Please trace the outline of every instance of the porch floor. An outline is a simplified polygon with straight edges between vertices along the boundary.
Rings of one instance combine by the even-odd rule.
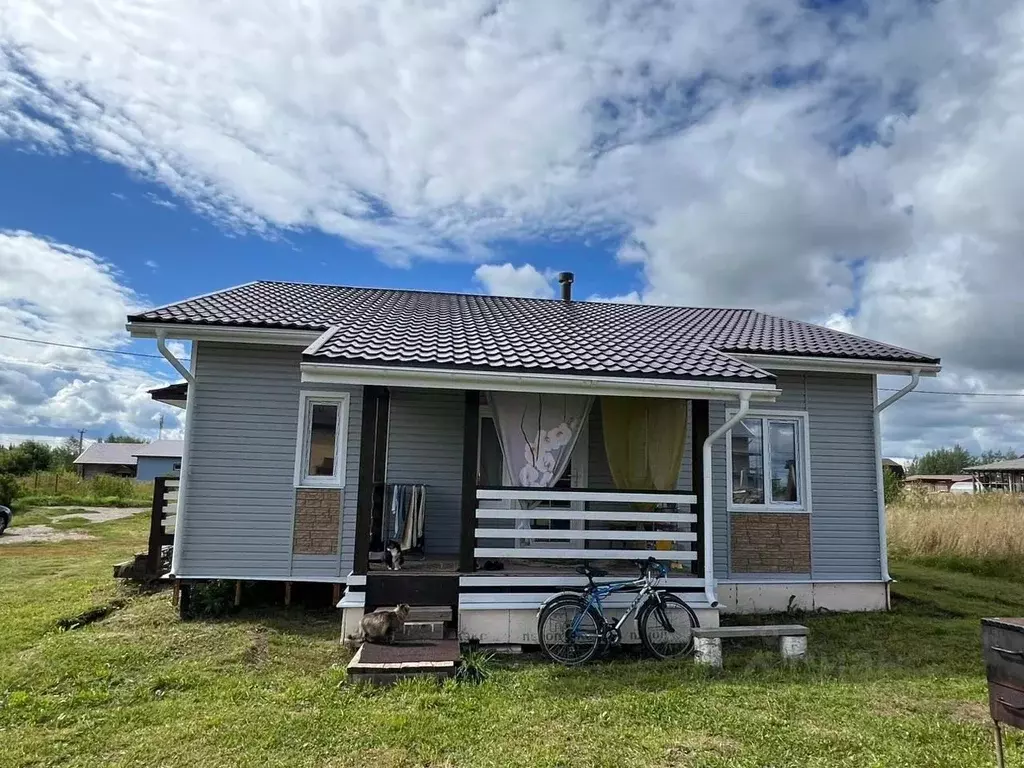
[[[502,575],[531,576],[574,575],[574,568],[585,560],[593,566],[602,568],[613,576],[636,576],[637,570],[631,561],[586,559],[582,549],[580,559],[557,561],[538,559],[513,559],[478,561],[478,568],[472,575]],[[401,571],[389,571],[383,562],[370,562],[369,571],[375,575],[399,575],[411,573],[427,573],[443,575],[460,575],[458,557],[406,553]],[[688,569],[670,569],[670,577],[687,577],[692,575]],[[637,550],[637,559],[644,559],[648,556],[659,554],[648,551]],[[485,562],[497,562],[503,567],[495,569],[483,567]]]

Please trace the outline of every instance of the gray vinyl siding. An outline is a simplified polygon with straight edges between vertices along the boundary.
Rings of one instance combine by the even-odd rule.
[[[777,385],[783,393],[776,404],[758,409],[806,411],[809,419],[810,458],[812,577],[817,580],[878,580],[880,572],[873,422],[874,377],[869,375],[779,372]],[[729,566],[729,514],[727,510],[726,441],[724,436],[713,448],[713,485],[715,572],[717,579],[744,575],[731,572]],[[725,403],[715,402],[711,404],[711,428],[712,432],[725,421]]]
[[[433,555],[459,555],[460,540],[465,393],[461,390],[426,390],[391,388],[390,393],[390,412],[386,478],[388,483],[411,484],[425,484],[427,488],[424,528],[424,552]]]
[[[197,385],[190,388],[191,406],[184,525],[181,534],[182,558],[180,575],[196,577],[286,579],[293,577],[328,579],[346,576],[351,568],[357,491],[362,392],[361,387],[300,385],[300,348],[203,342],[192,345]],[[295,556],[293,573],[292,534],[295,493],[294,468],[301,390],[346,391],[350,394],[346,462],[346,482],[343,490],[342,535],[338,556],[323,557]]]

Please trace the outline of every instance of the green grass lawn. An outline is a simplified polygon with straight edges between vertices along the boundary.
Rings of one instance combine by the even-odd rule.
[[[979,643],[979,616],[1024,614],[1024,582],[948,571],[922,564],[896,563],[896,610],[889,614],[804,616],[811,628],[809,664],[785,669],[771,651],[755,645],[726,649],[726,671],[712,676],[686,662],[660,663],[628,656],[570,671],[524,656],[503,661],[486,684],[476,687],[420,682],[383,690],[359,689],[345,683],[346,652],[338,643],[338,615],[290,609],[244,611],[226,621],[180,623],[166,593],[140,594],[116,588],[110,566],[143,547],[147,520],[142,516],[87,527],[96,540],[0,547],[0,766],[122,766],[512,766],[990,766],[994,764]],[[56,621],[120,597],[128,604],[104,620],[78,630],[59,632]],[[1024,739],[1013,736],[1008,746],[1007,765],[1024,765]]]

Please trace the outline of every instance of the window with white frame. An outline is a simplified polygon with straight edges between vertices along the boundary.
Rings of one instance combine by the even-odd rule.
[[[808,446],[806,414],[779,413],[754,413],[744,418],[730,430],[727,448],[729,486],[729,505],[731,509],[759,511],[806,511],[810,509]]]
[[[343,486],[345,478],[345,463],[348,414],[348,394],[341,394],[304,392],[301,396],[297,455],[296,460],[295,484],[305,486]]]

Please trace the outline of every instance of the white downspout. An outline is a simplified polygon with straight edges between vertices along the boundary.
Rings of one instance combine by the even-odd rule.
[[[157,347],[161,354],[175,369],[186,381],[190,386],[194,386],[195,380],[193,375],[170,351],[166,345],[166,331],[157,331],[156,337],[157,341]]]
[[[187,387],[185,414],[185,429],[179,478],[178,497],[175,521],[175,529],[170,575],[178,577],[182,556],[187,509],[186,498],[187,477],[190,471],[189,457],[191,432],[193,423],[196,394],[196,379],[194,374],[196,355],[194,344],[190,362],[191,370],[183,365],[166,347],[166,334],[162,331],[157,331],[157,347],[165,359],[186,379]]]
[[[751,392],[741,392],[738,411],[722,425],[707,437],[703,444],[703,519],[705,596],[710,607],[717,607],[718,603],[715,593],[716,583],[714,577],[713,511],[712,444],[740,421],[749,410]]]
[[[886,599],[886,609],[891,609],[890,590],[890,584],[892,580],[888,570],[887,543],[887,521],[884,492],[884,477],[882,463],[880,419],[880,413],[916,388],[919,382],[920,374],[920,369],[916,368],[911,370],[911,380],[907,385],[880,403],[876,404],[873,410],[874,432],[876,460],[876,476],[881,578],[885,585]]]

